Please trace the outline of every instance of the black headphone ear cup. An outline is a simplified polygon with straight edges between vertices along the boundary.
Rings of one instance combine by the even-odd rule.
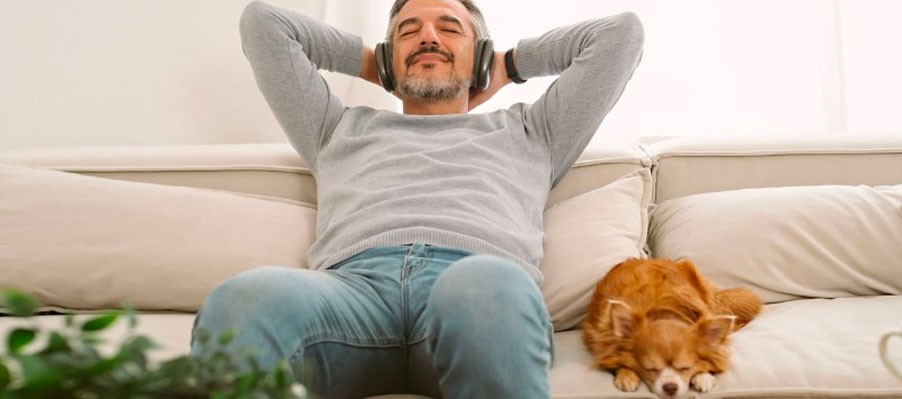
[[[494,60],[494,48],[492,40],[488,39],[481,39],[477,41],[475,48],[473,76],[472,83],[472,87],[482,90],[487,89],[491,81],[491,73]]]
[[[394,90],[395,83],[393,75],[391,49],[390,43],[382,42],[377,44],[374,50],[376,58],[376,67],[378,76],[384,89],[389,92],[393,92]]]

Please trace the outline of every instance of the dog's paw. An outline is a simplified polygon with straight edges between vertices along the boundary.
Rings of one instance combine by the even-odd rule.
[[[705,372],[694,375],[691,379],[691,387],[696,390],[700,392],[707,392],[713,388],[717,382],[717,378],[709,372]]]
[[[638,375],[633,371],[629,369],[621,368],[617,370],[614,383],[616,387],[620,390],[626,392],[631,392],[636,391],[639,385],[640,379]]]

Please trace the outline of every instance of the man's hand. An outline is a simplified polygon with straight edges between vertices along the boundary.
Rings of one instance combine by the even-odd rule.
[[[377,73],[376,60],[375,53],[373,48],[364,46],[363,50],[361,66],[359,73],[359,77],[365,80],[380,86],[382,86]]]
[[[360,71],[358,76],[362,79],[372,83],[382,88],[383,86],[378,76],[375,52],[374,48],[364,46]],[[404,100],[398,95],[397,86],[394,91],[390,93],[399,99]]]
[[[489,87],[485,90],[471,89],[468,104],[468,110],[472,110],[488,100],[503,87],[511,82],[507,75],[504,63],[504,52],[494,52],[494,58]]]

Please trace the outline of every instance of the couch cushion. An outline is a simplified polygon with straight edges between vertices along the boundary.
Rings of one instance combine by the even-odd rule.
[[[45,306],[75,309],[115,308],[126,300],[138,309],[155,310],[196,310],[210,290],[229,276],[256,266],[271,264],[301,267],[305,265],[305,250],[314,239],[315,209],[285,200],[263,199],[198,189],[120,181],[0,164],[0,287],[15,287],[35,295]]]
[[[284,198],[312,204],[316,202],[315,182],[309,169],[292,147],[286,143],[251,143],[244,144],[133,146],[69,147],[12,150],[0,152],[0,163],[4,163],[45,168],[113,179],[230,191]]]
[[[649,241],[653,256],[691,259],[703,274],[722,287],[745,286],[755,291],[768,303],[800,298],[832,298],[861,295],[902,294],[902,185],[877,187],[863,186],[812,186],[748,189],[691,195],[666,201],[658,205],[652,213]]]
[[[849,298],[833,300],[820,299],[800,300],[766,306],[761,314],[747,326],[733,334],[732,369],[720,375],[717,386],[704,398],[902,398],[902,385],[884,367],[878,356],[878,340],[882,333],[897,329],[902,319],[902,296]],[[636,393],[620,393],[613,385],[613,373],[590,369],[591,356],[583,349],[579,330],[555,334],[555,358],[551,373],[552,398],[655,398],[643,384]]]
[[[545,232],[544,257],[539,268],[545,276],[541,286],[556,332],[578,326],[585,316],[586,309],[597,281],[603,277],[611,267],[628,258],[644,256],[648,218],[647,210],[651,199],[652,180],[648,170],[643,169],[627,175],[608,185],[563,201],[545,211]]]
[[[820,299],[802,300],[765,306],[762,314],[746,327],[733,334],[732,369],[720,375],[718,385],[704,398],[819,398],[823,397],[864,398],[902,398],[902,385],[884,369],[878,356],[878,340],[881,333],[897,330],[902,322],[898,309],[902,308],[902,296],[850,298],[831,300]],[[579,330],[556,333],[554,337],[555,356],[550,375],[552,398],[559,399],[656,398],[643,384],[636,393],[621,393],[613,386],[613,373],[590,368],[592,357],[583,347]],[[151,353],[154,360],[162,360],[188,353],[193,314],[146,314],[141,316],[137,331],[151,336],[164,347]],[[21,324],[14,318],[0,318],[0,342],[12,327]],[[43,316],[34,321],[41,325],[58,326],[62,321],[60,316]],[[124,329],[121,325],[109,332],[111,338],[120,337]],[[404,395],[390,395],[379,397],[397,399],[411,397]]]
[[[891,134],[841,135],[819,135],[806,138],[792,135],[741,137],[689,137],[663,140],[645,147],[655,166],[657,203],[691,194],[749,188],[813,185],[885,185],[902,184],[902,134],[896,132]]]
[[[307,165],[289,143],[250,143],[246,144],[216,144],[194,145],[72,147],[27,149],[0,151],[0,163],[38,167],[122,180],[213,189],[285,198],[312,204],[316,204],[316,183]],[[640,148],[632,144],[592,141],[586,148],[572,168],[549,195],[546,208],[560,201],[605,185],[630,172],[650,166],[650,160]]]

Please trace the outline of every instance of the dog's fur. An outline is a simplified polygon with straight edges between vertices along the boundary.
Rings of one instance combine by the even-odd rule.
[[[729,369],[729,334],[750,322],[761,311],[762,301],[751,291],[740,288],[719,290],[705,279],[690,261],[684,260],[677,262],[666,259],[630,259],[614,267],[597,285],[588,309],[588,314],[583,324],[583,342],[594,358],[593,367],[613,371],[617,388],[627,392],[636,390],[641,379],[660,398],[675,398],[684,395],[690,387],[702,392],[710,390],[716,382],[714,375]]]

